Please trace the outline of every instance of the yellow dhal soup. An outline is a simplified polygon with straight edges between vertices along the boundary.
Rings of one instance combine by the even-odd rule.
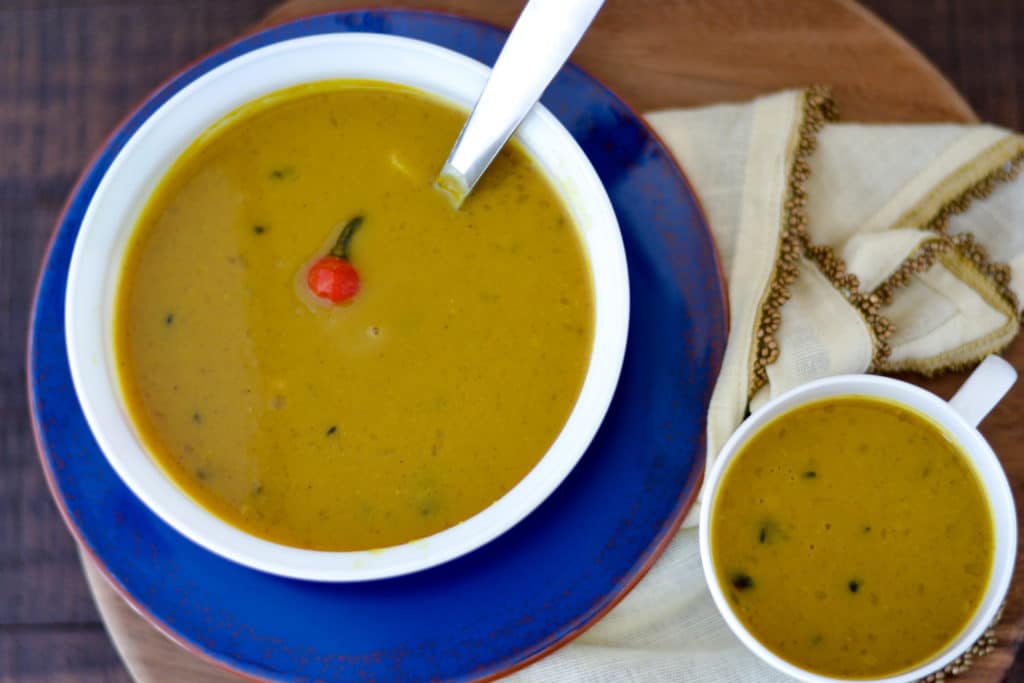
[[[466,115],[417,91],[368,82],[331,82],[290,89],[243,108],[209,130],[172,166],[139,218],[121,276],[115,323],[116,351],[124,394],[134,422],[151,452],[178,485],[221,519],[257,536],[296,547],[340,551],[386,547],[426,536],[464,521],[493,503],[528,474],[560,433],[582,388],[593,340],[594,300],[588,262],[572,219],[543,174],[517,143],[506,146],[473,194],[457,212],[432,183]],[[317,286],[347,288],[338,300],[310,291],[323,263],[334,264]]]
[[[763,427],[744,445],[724,474],[711,515],[711,552],[718,583],[739,619],[766,648],[801,668],[829,676],[863,678],[894,674],[921,664],[949,644],[969,622],[984,595],[993,565],[994,528],[989,504],[974,469],[945,434],[925,418],[892,403],[865,397],[829,398],[789,411]]]

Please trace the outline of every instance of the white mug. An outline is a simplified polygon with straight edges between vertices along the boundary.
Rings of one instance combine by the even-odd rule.
[[[749,417],[725,444],[705,479],[699,531],[700,549],[705,578],[717,608],[733,632],[753,652],[769,665],[795,678],[812,683],[833,683],[846,680],[807,671],[779,657],[759,642],[735,615],[718,582],[712,562],[710,543],[710,518],[716,494],[726,469],[748,439],[776,417],[806,403],[833,396],[864,396],[881,398],[909,408],[928,417],[954,439],[961,451],[971,462],[981,481],[993,513],[995,543],[992,573],[984,596],[969,623],[947,647],[912,669],[881,678],[861,679],[889,683],[903,683],[918,680],[942,668],[968,649],[983,633],[995,617],[1006,595],[1013,572],[1017,543],[1017,524],[1014,500],[1003,468],[989,445],[976,427],[1004,396],[1016,380],[1017,373],[1007,362],[992,355],[981,363],[948,403],[927,391],[903,381],[871,375],[847,375],[824,378],[799,386],[773,399]]]

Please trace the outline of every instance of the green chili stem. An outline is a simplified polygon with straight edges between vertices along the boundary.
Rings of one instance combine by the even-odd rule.
[[[364,219],[362,215],[358,215],[349,220],[341,232],[334,246],[329,254],[347,261],[348,259],[349,244],[355,232],[361,225]]]

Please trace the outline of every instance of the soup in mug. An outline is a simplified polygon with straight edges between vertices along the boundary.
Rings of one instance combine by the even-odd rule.
[[[140,216],[125,257],[115,314],[115,348],[123,393],[137,431],[160,465],[194,500],[226,521],[260,538],[302,548],[345,552],[391,546],[439,532],[482,511],[518,483],[549,449],[572,411],[586,374],[593,340],[594,300],[589,266],[574,221],[543,173],[518,143],[508,144],[459,211],[432,185],[466,114],[417,91],[375,82],[331,82],[290,89],[243,108],[210,129],[171,167]]]
[[[803,669],[832,677],[863,678],[890,675],[915,667],[940,652],[967,626],[984,596],[994,561],[994,527],[990,506],[977,474],[952,439],[925,417],[893,403],[867,397],[828,398],[789,411],[765,425],[743,445],[725,471],[711,511],[711,554],[718,583],[737,617],[758,641],[778,656]]]

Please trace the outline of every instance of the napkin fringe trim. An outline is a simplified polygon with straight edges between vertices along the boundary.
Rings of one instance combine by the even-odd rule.
[[[1020,304],[1017,296],[1010,287],[1011,271],[1007,264],[991,260],[986,248],[969,232],[950,235],[948,229],[951,217],[966,212],[976,201],[986,199],[1002,184],[1018,177],[1024,164],[1024,141],[1016,135],[996,143],[949,176],[936,190],[905,214],[901,225],[909,225],[936,232],[937,236],[921,244],[875,292],[883,305],[891,303],[896,290],[907,285],[915,274],[928,271],[938,259],[958,278],[970,286],[991,306],[1005,314],[1008,322],[998,329],[949,351],[931,357],[881,363],[874,369],[888,372],[911,371],[931,376],[944,371],[964,369],[973,365],[989,354],[1000,352],[1012,341],[1020,327]],[[937,204],[928,216],[924,209]]]
[[[926,358],[905,358],[901,360],[888,360],[875,371],[885,373],[912,372],[931,377],[943,372],[965,370],[990,353],[995,353],[1005,348],[1017,334],[1020,326],[1015,308],[994,286],[982,265],[987,262],[985,249],[976,242],[972,234],[966,232],[953,236],[942,234],[921,244],[886,281],[875,290],[884,305],[891,303],[896,290],[907,285],[915,273],[924,272],[940,261],[955,278],[967,284],[990,306],[1007,316],[1007,324],[967,343]]]
[[[885,362],[891,353],[891,347],[888,341],[892,334],[893,326],[890,320],[881,313],[882,299],[874,292],[861,292],[858,276],[847,271],[847,266],[844,260],[837,256],[831,247],[822,245],[814,245],[807,243],[806,253],[824,275],[833,285],[861,315],[872,338],[873,344],[872,359],[868,371],[874,371]]]
[[[891,349],[888,340],[892,333],[892,322],[880,313],[881,301],[875,292],[862,292],[856,275],[847,271],[847,266],[844,260],[837,256],[830,246],[812,244],[806,228],[808,222],[804,210],[806,199],[804,183],[811,172],[807,158],[813,153],[817,133],[825,124],[837,120],[836,109],[828,89],[813,86],[806,91],[807,108],[815,97],[827,98],[827,103],[817,105],[818,109],[826,110],[825,119],[811,120],[812,130],[808,130],[809,144],[800,148],[803,153],[794,164],[790,182],[792,194],[799,198],[799,204],[790,209],[790,223],[797,222],[800,243],[799,252],[807,256],[840,293],[862,317],[872,339],[872,357],[870,370],[876,368],[889,356]],[[814,115],[813,110],[804,115],[806,120]],[[776,348],[772,361],[779,354]]]
[[[964,213],[978,201],[988,199],[998,186],[1019,176],[1024,162],[1024,138],[1013,135],[995,143],[965,165],[951,173],[920,203],[905,213],[897,224],[931,230],[951,239],[958,253],[974,265],[1011,307],[1015,317],[1020,318],[1020,302],[1010,286],[1011,272],[1008,264],[990,260],[987,251],[968,231],[949,236],[949,220],[955,215]],[[914,269],[911,256],[876,291],[891,301],[893,293],[880,291],[887,287],[898,288],[909,282],[911,273],[925,271],[927,267]],[[938,205],[930,214],[925,214],[930,205]]]
[[[788,164],[786,196],[784,200],[775,266],[760,304],[755,336],[755,346],[749,385],[748,401],[768,382],[767,367],[776,361],[779,355],[779,347],[775,335],[781,324],[781,308],[790,297],[789,287],[799,276],[799,261],[808,244],[806,206],[807,197],[805,185],[810,173],[809,159],[815,150],[818,132],[828,123],[838,120],[837,110],[829,88],[825,86],[812,86],[801,91],[802,102]]]
[[[982,151],[948,175],[914,205],[903,213],[894,225],[907,226],[944,232],[950,217],[968,210],[974,200],[987,198],[1001,183],[1016,177],[1020,170],[1021,156],[1024,152],[1024,139],[1016,135],[1010,134]]]
[[[1015,135],[997,143],[950,176],[949,186],[962,178],[970,178],[971,182],[945,201],[935,213],[922,227],[948,236],[949,221],[953,216],[966,212],[974,202],[988,198],[999,186],[1018,177],[1024,162],[1024,139]],[[963,239],[963,256],[984,275],[1012,308],[1014,317],[1020,317],[1020,302],[1010,286],[1011,272],[1008,264],[991,260],[984,246],[976,242],[972,234],[965,232],[951,237],[955,241]],[[951,193],[957,191],[944,183],[939,187]]]
[[[896,372],[911,371],[930,377],[943,372],[963,370],[973,366],[987,355],[1000,352],[1007,347],[1019,331],[1018,313],[1011,303],[1000,293],[982,267],[982,263],[987,263],[984,247],[975,241],[973,235],[963,233],[951,237],[944,234],[928,242],[925,247],[935,245],[927,265],[916,272],[927,270],[938,260],[956,277],[967,284],[985,300],[992,308],[1001,312],[1006,316],[1007,323],[985,335],[950,350],[925,358],[911,358],[887,363],[877,370],[883,372]],[[904,281],[897,286],[906,286]]]

